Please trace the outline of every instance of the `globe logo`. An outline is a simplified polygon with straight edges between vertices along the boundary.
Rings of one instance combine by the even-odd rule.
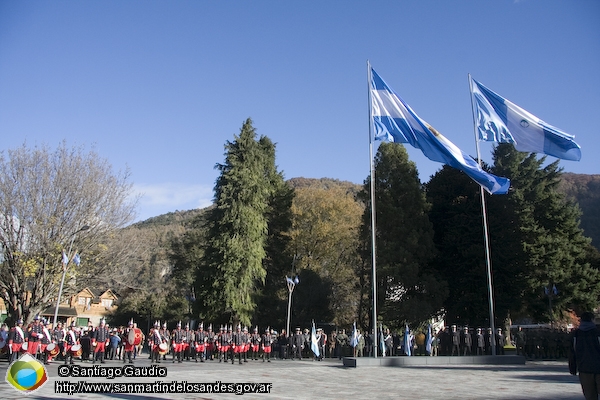
[[[30,355],[26,353],[11,365],[7,370],[6,377],[6,381],[16,389],[22,392],[30,393],[40,388],[48,379],[46,371],[42,363],[41,363]]]

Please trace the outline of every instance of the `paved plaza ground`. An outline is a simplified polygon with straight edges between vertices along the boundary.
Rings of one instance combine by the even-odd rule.
[[[167,376],[162,378],[92,378],[58,377],[61,362],[54,362],[46,368],[48,380],[41,388],[25,397],[5,381],[8,365],[5,360],[0,361],[0,399],[49,399],[62,398],[85,399],[120,399],[133,400],[146,398],[181,399],[239,399],[240,395],[216,393],[174,394],[157,393],[145,394],[126,393],[86,394],[77,393],[70,395],[55,392],[57,382],[67,382],[75,384],[79,382],[124,384],[141,383],[153,384],[158,381],[169,383],[174,381],[192,383],[272,383],[270,393],[246,393],[241,398],[247,399],[465,399],[583,399],[577,377],[569,375],[566,361],[529,361],[523,365],[426,365],[405,367],[361,366],[355,368],[345,367],[338,359],[327,359],[321,362],[306,360],[273,360],[270,364],[252,360],[242,365],[212,361],[203,363],[186,362],[180,363],[163,362],[159,365],[166,368]],[[136,360],[135,367],[151,367],[146,355]],[[123,367],[120,361],[108,361],[100,367]],[[75,363],[81,366],[92,367],[92,363]]]

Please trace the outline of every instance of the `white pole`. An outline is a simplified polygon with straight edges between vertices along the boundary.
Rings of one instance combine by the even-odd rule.
[[[376,264],[376,233],[375,228],[376,224],[375,201],[375,173],[373,153],[373,135],[371,109],[372,111],[372,100],[371,89],[372,75],[370,63],[371,62],[367,61],[368,73],[368,99],[369,133],[369,146],[370,168],[371,215],[371,223],[372,259],[372,275],[373,297],[373,310],[372,321],[373,333],[374,353],[373,351],[374,358],[377,358],[377,331],[376,327],[377,321],[377,315]]]
[[[287,324],[286,326],[287,330],[286,332],[289,338],[290,332],[290,324],[291,308],[291,304],[292,294],[294,287],[294,285],[293,285],[288,282],[287,283],[289,294],[288,305],[287,320]]]
[[[495,336],[494,308],[493,293],[492,271],[490,251],[486,204],[483,186],[480,187],[483,226],[487,276],[490,325],[492,332],[491,338],[490,339],[492,351],[492,355],[496,355]],[[470,74],[469,75],[469,85],[470,89],[474,131],[477,153],[478,162],[480,166],[482,165],[480,153],[480,149],[477,131],[477,121],[476,112],[474,107],[472,81]]]

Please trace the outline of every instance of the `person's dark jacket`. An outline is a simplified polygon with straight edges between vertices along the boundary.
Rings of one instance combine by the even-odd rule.
[[[575,330],[572,334],[572,343],[574,351],[575,360],[577,371],[587,373],[600,374],[600,331],[593,322],[587,321],[582,321],[578,329]]]

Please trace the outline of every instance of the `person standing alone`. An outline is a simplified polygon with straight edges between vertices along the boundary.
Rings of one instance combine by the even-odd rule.
[[[586,400],[597,400],[600,395],[600,329],[593,323],[594,315],[590,312],[584,312],[581,316],[581,322],[579,327],[572,332],[571,341],[571,352],[569,358],[569,367],[570,373],[574,375],[579,373],[579,378],[583,393]]]

